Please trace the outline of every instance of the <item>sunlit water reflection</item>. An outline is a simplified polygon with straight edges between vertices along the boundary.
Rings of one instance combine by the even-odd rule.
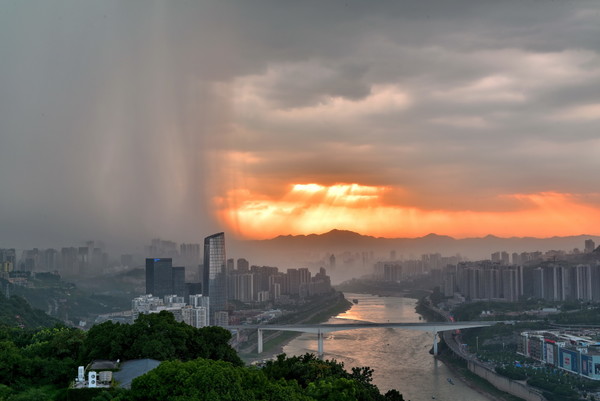
[[[442,363],[434,359],[429,352],[432,346],[433,335],[425,332],[384,328],[378,328],[329,333],[324,342],[325,359],[335,359],[344,363],[347,368],[354,366],[369,366],[374,369],[374,382],[382,392],[394,388],[401,392],[406,400],[417,401],[432,400],[457,400],[472,401],[487,400],[487,398],[465,385]],[[419,316],[415,311],[416,300],[396,297],[381,297],[369,295],[346,293],[346,298],[350,300],[357,299],[358,303],[353,305],[349,311],[329,320],[329,323],[340,323],[340,318],[376,322],[419,322]],[[315,334],[302,334],[284,347],[284,352],[289,355],[301,355],[307,352],[317,353],[317,342]],[[448,382],[449,377],[454,384]]]

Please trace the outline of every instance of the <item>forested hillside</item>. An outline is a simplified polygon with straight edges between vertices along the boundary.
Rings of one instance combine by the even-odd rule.
[[[41,310],[32,308],[26,300],[18,296],[12,296],[7,299],[2,292],[0,295],[0,325],[12,326],[24,328],[50,327],[60,322],[60,321],[49,316]]]

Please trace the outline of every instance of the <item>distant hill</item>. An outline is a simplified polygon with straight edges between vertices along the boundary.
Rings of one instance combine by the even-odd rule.
[[[4,294],[0,292],[0,324],[8,326],[27,328],[50,327],[62,322],[48,315],[41,310],[32,308],[23,297],[13,296],[7,299]]]
[[[320,234],[280,236],[266,240],[232,241],[231,248],[235,257],[245,257],[253,264],[269,264],[281,267],[296,267],[308,261],[313,261],[332,253],[338,255],[345,252],[352,254],[373,253],[375,258],[383,259],[390,258],[391,252],[394,251],[397,259],[419,259],[422,254],[439,253],[446,257],[458,254],[471,260],[489,259],[492,252],[503,251],[511,253],[557,250],[572,251],[575,247],[582,251],[585,239],[591,239],[600,244],[600,236],[584,235],[546,238],[520,237],[503,238],[490,235],[480,238],[457,239],[443,235],[431,234],[415,238],[385,238],[362,235],[356,232],[341,230],[333,230],[326,233]]]

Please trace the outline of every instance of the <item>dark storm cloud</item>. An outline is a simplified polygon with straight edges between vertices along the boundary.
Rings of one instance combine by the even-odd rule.
[[[568,109],[600,102],[595,88],[600,82],[597,34],[598,8],[594,3],[551,2],[511,3],[485,2],[451,2],[438,8],[412,9],[400,6],[384,14],[374,10],[361,10],[361,17],[353,15],[355,26],[351,41],[353,46],[342,54],[322,52],[322,41],[316,43],[310,67],[303,70],[307,74],[318,64],[336,70],[352,59],[364,72],[353,85],[395,85],[411,99],[407,108],[386,113],[375,113],[357,118],[335,117],[334,113],[317,113],[305,105],[304,115],[291,121],[279,120],[270,113],[261,121],[254,115],[246,121],[262,133],[255,142],[257,153],[266,146],[272,149],[293,143],[297,151],[315,149],[327,139],[345,138],[348,143],[372,145],[369,158],[375,167],[370,178],[360,175],[363,184],[383,181],[402,186],[407,185],[422,193],[439,194],[431,206],[444,207],[444,199],[453,192],[470,193],[471,197],[549,190],[576,192],[596,191],[591,181],[579,178],[599,166],[590,153],[598,146],[594,129],[599,115],[587,119],[566,119]],[[278,75],[271,72],[256,78],[257,93],[264,96],[268,111],[289,108],[289,96],[297,96],[298,104],[311,97],[304,91],[290,91],[284,101],[273,85],[285,92],[290,85],[268,77]],[[282,161],[277,167],[278,174],[296,176],[313,169]],[[336,171],[348,169],[347,180],[352,180],[355,159],[350,157],[334,163]],[[313,93],[314,105],[323,103],[323,97],[332,96],[324,85]],[[401,144],[413,151],[399,155],[388,150]],[[344,32],[344,24],[331,23],[329,31]],[[283,74],[293,80],[300,75],[302,82],[312,82],[300,74]],[[320,154],[330,160],[340,158],[324,151]],[[411,176],[396,174],[396,170],[417,172]],[[450,167],[455,175],[441,174]],[[329,170],[323,169],[323,179],[327,180]],[[275,136],[275,132],[287,132],[285,137]],[[287,64],[280,71],[294,70]],[[312,26],[311,35],[319,29]],[[267,161],[262,170],[271,166]]]
[[[583,194],[597,191],[586,175],[599,168],[597,126],[600,116],[593,106],[600,104],[600,7],[595,1],[479,1],[389,2],[339,1],[165,2],[129,1],[81,2],[68,1],[4,2],[0,16],[0,221],[2,246],[54,243],[97,237],[116,241],[161,236],[181,240],[197,240],[219,227],[213,216],[213,199],[248,182],[259,182],[265,193],[274,193],[277,184],[354,182],[402,188],[404,196],[394,200],[410,206],[474,210],[501,207],[498,195],[552,190]],[[232,153],[256,160],[236,170],[230,162]]]

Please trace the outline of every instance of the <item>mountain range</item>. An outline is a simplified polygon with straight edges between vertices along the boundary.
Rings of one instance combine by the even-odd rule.
[[[355,232],[335,229],[322,234],[298,235],[284,235],[265,240],[234,241],[235,254],[248,258],[252,264],[268,264],[283,267],[296,266],[309,260],[313,261],[317,258],[325,258],[328,253],[337,255],[345,253],[353,254],[366,252],[379,259],[390,259],[393,251],[397,259],[420,259],[422,254],[439,253],[443,256],[454,256],[458,254],[471,260],[489,259],[493,252],[504,251],[512,253],[558,250],[570,252],[576,248],[583,252],[585,240],[592,239],[596,244],[600,244],[600,236],[588,235],[543,238],[525,237],[502,238],[491,235],[479,238],[456,239],[449,236],[433,234],[415,238],[387,238],[362,235]]]

